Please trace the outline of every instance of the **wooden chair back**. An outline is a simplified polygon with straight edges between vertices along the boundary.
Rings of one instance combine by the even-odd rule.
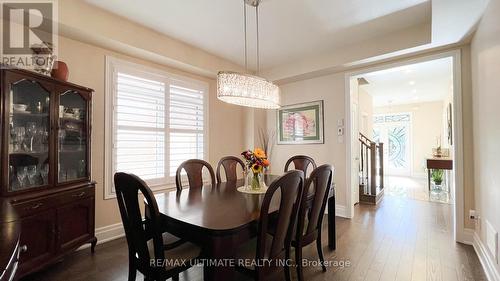
[[[286,173],[289,169],[290,164],[293,162],[294,166],[294,169],[303,171],[305,178],[307,175],[307,170],[309,165],[312,165],[313,169],[317,168],[315,161],[311,157],[303,155],[296,155],[287,160],[284,170]]]
[[[306,245],[315,240],[321,230],[322,221],[324,214],[333,177],[333,169],[331,165],[325,164],[313,170],[310,176],[306,181],[304,185],[304,190],[298,215],[296,237],[295,237],[298,246],[305,244]],[[307,219],[307,226],[306,223],[306,217]]]
[[[178,168],[176,172],[176,186],[178,191],[182,191],[183,188],[182,183],[182,170],[186,171],[189,184],[189,188],[201,188],[203,185],[203,168],[206,167],[210,174],[212,186],[215,186],[215,175],[212,166],[207,162],[203,160],[197,159],[191,159],[183,162]]]
[[[256,259],[259,260],[263,259],[278,260],[286,257],[286,253],[290,248],[292,236],[296,221],[298,209],[302,195],[304,178],[302,171],[294,170],[286,173],[281,177],[272,182],[264,196],[263,202],[261,208],[260,218],[258,231],[257,250]],[[279,190],[280,195],[279,209],[277,215],[277,219],[272,221],[275,227],[275,231],[271,239],[267,239],[271,221],[269,219],[269,209],[273,198]],[[263,274],[269,274],[270,267],[257,267],[258,280],[262,280]],[[275,268],[281,270],[284,268]]]
[[[225,157],[224,157],[219,161],[217,166],[216,173],[217,182],[222,182],[221,177],[221,165],[224,169],[225,174],[226,178],[226,181],[234,181],[238,179],[237,172],[237,168],[238,164],[240,165],[243,170],[245,170],[245,165],[243,161],[239,158],[234,156],[227,156]]]
[[[150,263],[150,259],[159,259],[163,260],[165,258],[164,253],[162,236],[160,224],[160,216],[156,200],[152,192],[145,182],[135,175],[120,172],[114,175],[114,181],[117,199],[129,250],[129,257],[136,257],[135,263],[140,267],[144,268],[148,268]],[[149,217],[147,223],[143,221],[140,208],[138,192],[141,192],[147,202],[146,207],[149,213]],[[147,242],[153,238],[154,253],[154,257],[150,257]]]

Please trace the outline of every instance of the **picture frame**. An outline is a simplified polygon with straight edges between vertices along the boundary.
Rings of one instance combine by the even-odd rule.
[[[288,105],[284,106],[277,110],[277,144],[281,145],[286,144],[324,144],[324,111],[323,113],[324,103],[322,99],[317,101]]]

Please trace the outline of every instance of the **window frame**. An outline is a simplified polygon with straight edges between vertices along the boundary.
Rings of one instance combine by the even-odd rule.
[[[105,122],[104,131],[105,135],[104,166],[104,200],[116,198],[116,194],[114,189],[113,176],[115,171],[114,162],[114,150],[113,145],[115,141],[116,119],[116,115],[114,111],[116,96],[116,80],[118,71],[143,78],[163,82],[165,85],[165,158],[165,178],[146,181],[151,189],[154,191],[166,190],[175,188],[175,177],[170,177],[170,132],[179,132],[179,129],[170,130],[170,85],[186,86],[203,92],[203,160],[208,161],[209,149],[209,130],[208,126],[209,114],[209,86],[207,82],[183,76],[170,73],[156,68],[150,67],[109,56],[106,56],[105,79]]]

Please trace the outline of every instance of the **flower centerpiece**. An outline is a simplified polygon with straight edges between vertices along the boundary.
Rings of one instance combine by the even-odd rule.
[[[249,185],[252,189],[256,190],[260,189],[263,184],[262,174],[265,168],[269,166],[271,162],[267,158],[265,151],[260,148],[256,148],[253,150],[247,150],[241,153],[241,154],[245,160],[248,173],[252,175],[251,183]]]

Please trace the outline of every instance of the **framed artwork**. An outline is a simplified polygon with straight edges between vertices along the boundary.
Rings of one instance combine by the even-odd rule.
[[[284,106],[277,110],[278,144],[324,144],[324,139],[323,100],[285,106]]]

